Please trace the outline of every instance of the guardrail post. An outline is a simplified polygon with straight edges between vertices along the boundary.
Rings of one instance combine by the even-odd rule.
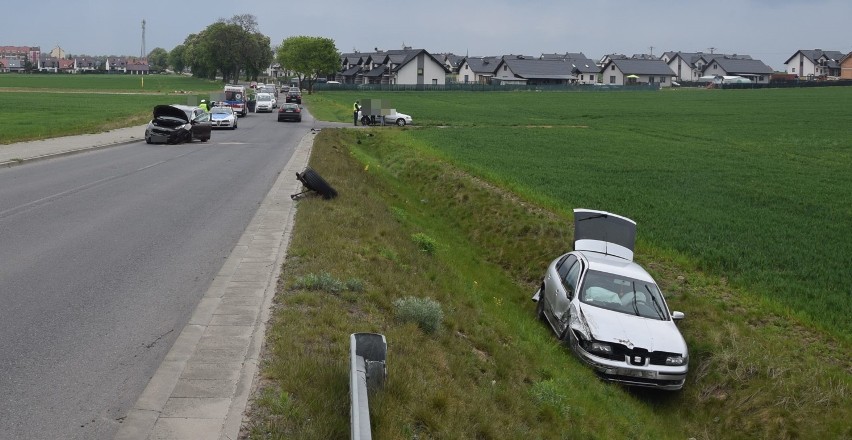
[[[368,395],[368,391],[373,391],[382,387],[387,374],[386,361],[387,345],[384,335],[372,333],[352,333],[350,337],[350,396],[351,440],[372,440],[370,421]]]

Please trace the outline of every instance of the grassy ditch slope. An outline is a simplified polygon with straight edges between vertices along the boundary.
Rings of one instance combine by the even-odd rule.
[[[796,312],[786,293],[773,297],[760,276],[747,275],[751,267],[785,276],[796,268],[758,266],[772,254],[747,264],[738,259],[752,251],[738,227],[759,235],[764,225],[752,222],[750,207],[767,198],[767,214],[805,204],[831,218],[849,220],[848,195],[833,187],[850,179],[817,172],[820,165],[838,172],[849,168],[848,140],[813,133],[823,142],[811,143],[788,128],[779,111],[755,117],[756,100],[809,102],[814,95],[767,95],[777,91],[743,91],[736,95],[686,91],[654,94],[404,94],[385,96],[424,127],[414,129],[324,130],[317,138],[310,164],[341,192],[337,199],[306,198],[300,201],[290,253],[282,275],[263,368],[264,383],[252,406],[251,438],[346,438],[348,434],[348,335],[353,332],[381,332],[388,338],[388,384],[372,399],[373,437],[385,439],[442,438],[501,439],[536,438],[850,438],[852,413],[850,345],[842,311],[817,307]],[[680,327],[691,348],[690,376],[682,393],[658,393],[599,382],[535,318],[530,298],[549,260],[571,248],[571,207],[606,209],[637,219],[641,238],[636,257],[659,281],[672,308],[688,314]],[[726,196],[731,203],[724,225],[731,235],[715,246],[735,260],[730,267],[717,267],[696,248],[678,248],[678,234],[714,237],[717,232],[703,220]],[[342,93],[310,96],[313,114],[339,114],[344,121],[353,96]],[[816,177],[814,186],[793,172],[787,192],[777,193],[775,170],[796,171],[787,161],[799,162],[798,172]],[[849,238],[819,241],[842,260]],[[848,296],[848,285],[836,285],[846,274],[826,283],[825,295]],[[495,111],[498,100],[530,109],[526,114]],[[702,117],[686,110],[704,104]],[[776,241],[804,232],[793,228]],[[731,111],[750,121],[741,124]],[[681,232],[678,223],[694,222]]]

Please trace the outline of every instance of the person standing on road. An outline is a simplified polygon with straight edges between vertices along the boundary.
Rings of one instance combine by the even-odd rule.
[[[209,108],[206,102],[206,100],[202,99],[199,105],[200,108],[206,112],[209,112]]]
[[[353,123],[356,127],[358,124],[358,115],[360,108],[359,103],[360,102],[356,100],[354,104],[353,113]]]

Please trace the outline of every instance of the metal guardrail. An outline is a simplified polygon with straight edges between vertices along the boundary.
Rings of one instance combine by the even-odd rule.
[[[350,440],[372,440],[369,410],[368,393],[382,387],[387,374],[386,362],[387,346],[384,335],[372,333],[352,333],[350,337],[350,413],[351,423]]]

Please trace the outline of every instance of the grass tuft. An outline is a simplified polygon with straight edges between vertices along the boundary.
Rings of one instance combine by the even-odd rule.
[[[394,300],[395,315],[401,322],[415,322],[420,329],[429,334],[435,333],[440,328],[443,317],[443,313],[440,303],[430,298],[407,297]]]

